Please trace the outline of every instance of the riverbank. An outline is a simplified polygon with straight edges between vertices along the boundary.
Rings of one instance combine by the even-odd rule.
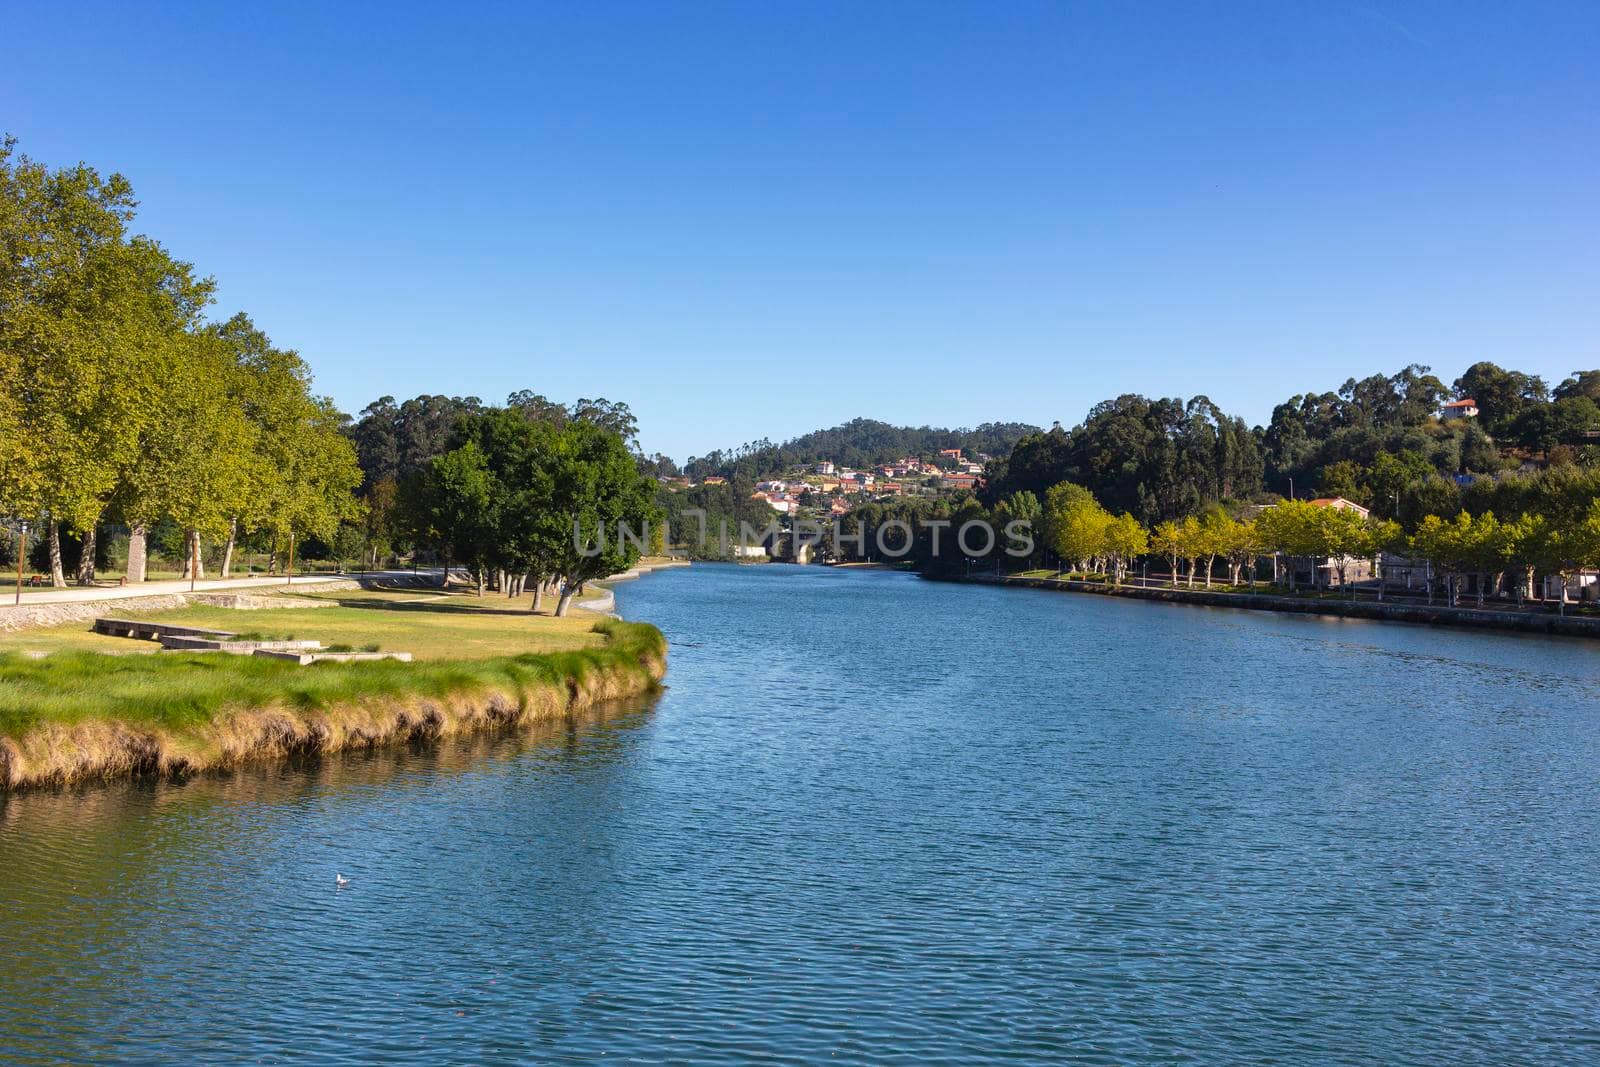
[[[294,663],[221,653],[150,653],[154,646],[69,625],[10,636],[0,648],[0,790],[142,774],[180,776],[237,765],[247,760],[343,750],[562,718],[601,702],[644,694],[658,685],[666,669],[666,641],[653,626],[607,619],[541,617],[491,598],[412,590],[381,593],[338,591],[319,594],[332,602],[250,615],[266,639],[312,638],[358,648],[377,639],[385,651],[411,651],[417,662]],[[160,612],[160,620],[201,627],[238,628],[237,609],[192,605],[180,611]]]
[[[1104,584],[1077,580],[1006,575],[974,575],[935,579],[963,583],[1013,586],[1154,601],[1251,610],[1506,631],[1549,635],[1600,638],[1600,618],[1539,612],[1520,612],[1400,602],[1334,599],[1307,599],[1263,593],[1243,593],[1215,590]]]
[[[589,612],[615,617],[616,609],[615,593],[611,586],[615,583],[633,580],[657,570],[689,567],[692,561],[671,557],[648,557],[628,570],[592,583],[595,591],[573,606]]]

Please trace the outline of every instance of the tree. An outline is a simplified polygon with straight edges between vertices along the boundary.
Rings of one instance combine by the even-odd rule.
[[[567,533],[553,559],[554,569],[562,584],[556,615],[565,615],[574,596],[580,594],[588,581],[623,571],[637,561],[641,548],[622,534],[626,529],[642,539],[648,525],[661,516],[654,502],[654,482],[640,475],[633,457],[622,437],[593,423],[577,421],[561,430],[553,456],[553,501],[555,514],[562,516]]]
[[[1090,572],[1094,561],[1107,554],[1107,531],[1114,519],[1092,499],[1084,500],[1080,499],[1069,504],[1060,510],[1052,520],[1053,542],[1052,546],[1062,559],[1075,561],[1080,572]]]
[[[170,390],[159,432],[149,433],[139,460],[126,471],[123,509],[141,523],[168,516],[186,532],[186,576],[203,577],[200,548],[202,537],[224,537],[248,502],[257,434],[243,410],[235,403],[229,387],[234,368],[229,351],[214,334],[186,335],[185,379]]]
[[[1165,520],[1155,526],[1151,532],[1149,546],[1152,551],[1167,558],[1169,565],[1169,577],[1171,586],[1176,589],[1178,582],[1178,561],[1185,554],[1186,548],[1183,531],[1178,523],[1172,520]]]
[[[1491,434],[1498,435],[1508,429],[1525,407],[1531,403],[1543,403],[1548,397],[1548,390],[1543,380],[1536,376],[1504,369],[1491,362],[1481,361],[1470,366],[1454,384],[1456,396],[1473,398],[1479,411],[1478,420]]]
[[[6,353],[0,368],[11,388],[1,414],[10,425],[4,466],[0,468],[0,497],[13,514],[46,515],[53,584],[65,585],[60,552],[61,523],[88,534],[94,528],[149,427],[161,417],[168,374],[144,361],[169,354],[171,336],[193,322],[211,295],[212,283],[195,279],[189,266],[174,260],[152,240],[127,234],[136,207],[130,184],[119,174],[104,177],[84,164],[52,171],[16,153],[14,140],[0,141],[0,352]]]
[[[1229,584],[1237,586],[1242,573],[1246,578],[1248,585],[1253,589],[1255,578],[1255,563],[1262,550],[1259,531],[1254,522],[1233,520],[1225,533],[1224,548],[1229,564]]]
[[[1585,397],[1600,404],[1600,370],[1575,370],[1572,375],[1557,385],[1552,394],[1556,401],[1577,397]]]
[[[1067,518],[1075,509],[1096,503],[1093,496],[1086,488],[1071,482],[1060,482],[1053,485],[1046,491],[1041,510],[1040,521],[1042,542],[1063,561],[1073,557],[1061,552],[1062,539],[1068,535],[1063,528]]]
[[[1294,560],[1307,560],[1315,577],[1320,574],[1319,560],[1325,553],[1325,540],[1321,515],[1324,510],[1306,501],[1288,500],[1277,504],[1264,510],[1255,522],[1263,545],[1269,549],[1288,557],[1291,561],[1288,571],[1290,590],[1295,591],[1297,584],[1297,570]],[[1320,587],[1320,578],[1313,579]]]
[[[1121,584],[1132,561],[1145,554],[1150,548],[1149,533],[1131,514],[1125,512],[1107,524],[1104,535],[1104,545],[1111,559],[1113,584]]]
[[[1190,514],[1177,523],[1179,545],[1182,549],[1182,554],[1188,564],[1187,568],[1186,583],[1189,588],[1193,589],[1199,559],[1207,554],[1206,541],[1206,532],[1197,518]]]
[[[1213,506],[1206,511],[1195,527],[1195,552],[1206,557],[1205,588],[1211,588],[1214,564],[1217,557],[1229,554],[1238,535],[1238,525],[1220,506]]]
[[[495,553],[503,491],[491,474],[486,456],[475,442],[471,442],[430,460],[425,467],[408,478],[401,489],[401,512],[418,542],[438,547],[444,556],[446,583],[450,563],[464,563],[472,572],[481,596],[486,574]]]

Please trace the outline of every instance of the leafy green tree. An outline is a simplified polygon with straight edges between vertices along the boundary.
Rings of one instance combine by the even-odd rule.
[[[143,521],[157,515],[170,518],[186,532],[185,576],[203,577],[201,538],[230,536],[236,516],[247,506],[250,490],[251,459],[257,440],[255,429],[230,393],[229,382],[233,367],[230,354],[212,334],[187,336],[186,379],[167,399],[160,432],[149,435],[138,468],[127,472],[128,483],[139,491],[127,504]]]
[[[1297,588],[1297,560],[1306,560],[1315,576],[1320,574],[1319,559],[1327,554],[1322,515],[1325,510],[1305,501],[1287,500],[1268,508],[1256,519],[1257,530],[1265,547],[1288,558],[1291,564],[1287,569],[1289,586],[1292,592]]]
[[[590,422],[575,422],[561,430],[553,454],[553,510],[564,519],[566,533],[552,562],[561,587],[556,615],[565,615],[573,598],[581,593],[587,582],[623,571],[637,562],[642,549],[621,533],[626,530],[643,540],[648,525],[661,519],[654,498],[654,481],[641,475],[625,441],[616,433]]]
[[[1577,371],[1557,385],[1552,394],[1556,401],[1577,397],[1585,397],[1600,404],[1600,370],[1582,370]]]
[[[1168,559],[1170,584],[1175,589],[1178,584],[1179,561],[1186,553],[1184,531],[1175,520],[1163,520],[1152,529],[1149,544],[1150,551]]]
[[[401,512],[417,542],[439,548],[444,558],[446,583],[450,564],[464,563],[473,575],[481,596],[488,569],[494,560],[499,532],[500,510],[504,503],[503,491],[490,471],[487,458],[476,442],[470,441],[458,448],[431,459],[425,467],[411,475],[401,487]]]
[[[1227,556],[1230,552],[1237,534],[1237,522],[1218,506],[1212,506],[1201,516],[1194,531],[1194,551],[1206,559],[1205,572],[1205,588],[1211,589],[1215,561],[1218,556]]]
[[[1481,361],[1470,366],[1454,384],[1456,396],[1473,398],[1479,411],[1478,421],[1492,434],[1497,436],[1510,428],[1518,416],[1528,405],[1546,402],[1549,392],[1543,380],[1536,376],[1504,369],[1491,362]]]
[[[167,366],[143,361],[168,353],[171,336],[191,323],[211,296],[211,283],[194,279],[190,266],[174,260],[153,241],[127,233],[136,208],[130,184],[121,175],[104,176],[84,164],[53,171],[15,152],[14,140],[0,142],[0,349],[8,396],[0,414],[10,425],[0,473],[0,499],[12,513],[46,516],[53,584],[65,585],[59,544],[61,525],[91,533],[117,487],[119,476],[136,454],[146,429],[162,415]]]
[[[1113,584],[1120,585],[1126,577],[1127,571],[1132,562],[1150,550],[1149,532],[1130,513],[1124,512],[1107,524],[1104,535],[1104,547],[1111,560]]]
[[[1252,589],[1255,583],[1255,566],[1257,560],[1264,550],[1259,529],[1254,521],[1235,521],[1229,529],[1225,544],[1230,568],[1230,584],[1239,585],[1241,574]]]

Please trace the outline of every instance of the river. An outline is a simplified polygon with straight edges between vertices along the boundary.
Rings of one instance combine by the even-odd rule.
[[[671,639],[669,688],[660,698],[531,734],[353,755],[172,783],[135,783],[0,799],[0,1060],[7,1062],[414,1062],[1035,1062],[1567,1063],[1600,1060],[1600,644],[933,583],[898,573],[775,566],[664,571],[618,588],[622,614],[658,623]]]

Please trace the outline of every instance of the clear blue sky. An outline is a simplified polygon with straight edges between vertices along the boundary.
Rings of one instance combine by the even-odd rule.
[[[1203,394],[1257,422],[1284,396],[1419,360],[1449,379],[1482,357],[1557,378],[1600,357],[1600,4],[1267,2],[1257,3],[559,4],[445,12],[445,5],[180,6],[31,4],[8,7],[0,121],[31,155],[55,164],[84,160],[129,175],[143,203],[140,227],[220,281],[219,317],[240,309],[313,362],[320,387],[353,413],[379,395],[473,394],[495,401],[524,386],[560,399],[604,395],[635,407],[646,447],[682,458],[763,435],[778,439],[860,415],[916,424],[1079,421],[1093,402],[1116,393]]]

